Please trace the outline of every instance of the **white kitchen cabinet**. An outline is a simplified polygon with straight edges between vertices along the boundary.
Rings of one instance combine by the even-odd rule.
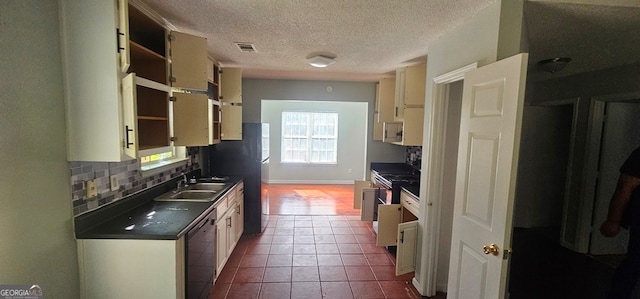
[[[215,206],[217,215],[216,234],[216,278],[223,269],[236,246],[243,232],[244,223],[244,183],[240,182],[222,198],[216,202]]]
[[[244,184],[241,182],[235,187],[236,191],[236,197],[235,206],[236,208],[234,221],[233,225],[234,235],[237,242],[241,237],[244,231]]]
[[[207,94],[209,101],[209,105],[207,108],[209,127],[209,144],[216,144],[221,142],[221,103],[219,100],[220,90],[219,92],[220,84],[220,79],[219,68],[212,58],[208,58],[207,75],[208,85]]]
[[[222,105],[221,110],[221,140],[242,140],[242,70],[238,68],[223,68],[220,72],[220,96],[219,98]]]
[[[426,64],[423,63],[403,68],[396,71],[395,94],[395,120],[404,120],[404,111],[406,108],[417,107],[424,107],[426,79]]]
[[[378,206],[378,229],[376,239],[376,246],[389,246],[398,244],[396,239],[398,228],[398,224],[401,223],[402,208],[400,204],[382,204]]]
[[[377,209],[376,208],[376,194],[377,188],[363,188],[361,191],[362,195],[361,214],[361,221],[374,221],[376,218]]]
[[[121,239],[77,239],[80,272],[81,298],[93,299],[110,298],[163,298],[172,299],[185,297],[184,237],[177,240],[143,240]]]
[[[216,229],[216,280],[225,265],[229,255],[227,243],[228,236],[228,231],[227,227],[229,224],[225,214],[225,217],[220,218],[220,217],[217,218]]]
[[[96,0],[79,1],[63,0],[59,2],[64,75],[68,149],[68,161],[120,161],[137,158],[139,150],[170,145],[170,123],[169,94],[170,86],[191,89],[206,90],[206,40],[174,32],[169,35],[163,27],[125,0],[100,1]],[[128,73],[136,75],[123,81]],[[186,75],[180,74],[180,70],[186,70]],[[123,86],[134,82],[135,86]]]
[[[378,206],[378,227],[376,241],[376,246],[397,246],[396,255],[396,275],[400,275],[406,273],[414,271],[415,267],[415,258],[417,242],[417,233],[419,202],[409,194],[404,191],[401,192],[400,204],[387,204]]]
[[[207,41],[204,37],[195,36],[179,32],[169,32],[169,42],[171,65],[171,75],[170,79],[172,87],[185,88],[185,89],[206,91],[208,87],[207,72],[208,65],[207,48]]]
[[[373,183],[370,181],[354,181],[354,195],[353,208],[356,209],[361,209],[363,198],[363,190],[373,188]]]
[[[405,146],[422,146],[423,125],[426,77],[426,64],[417,64],[419,65],[410,66],[396,71],[395,94],[394,121],[389,121],[384,123],[383,136],[383,141]]]
[[[396,253],[396,276],[415,271],[415,266],[417,250],[418,222],[416,219],[415,221],[403,222],[398,225],[397,240],[398,238]]]
[[[187,93],[173,93],[171,100],[173,107],[173,139],[174,145],[180,146],[184,145],[195,146],[205,146],[211,144],[211,136],[213,121],[209,110],[213,110],[213,106],[211,102],[205,94]]]
[[[120,12],[117,1],[79,1],[61,0],[60,5],[60,19],[63,68],[68,148],[68,160],[113,161],[120,161],[133,158],[125,154],[123,145],[126,133],[122,110],[121,85],[121,68],[120,61],[121,53],[117,50],[126,46],[117,43],[125,37],[119,36]],[[122,30],[124,35],[127,30]]]
[[[374,127],[373,140],[383,141],[384,123],[389,122],[394,120],[394,107],[395,85],[395,78],[384,78],[379,80],[378,84],[376,86],[376,101],[374,115]]]

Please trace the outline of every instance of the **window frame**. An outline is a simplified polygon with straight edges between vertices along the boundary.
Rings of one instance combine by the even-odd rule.
[[[338,159],[338,140],[339,118],[339,113],[334,111],[297,111],[285,110],[281,112],[282,129],[281,140],[281,147],[280,162],[283,164],[293,164],[316,165],[337,165]],[[296,114],[306,114],[307,118],[306,131],[304,138],[306,141],[306,150],[305,161],[292,161],[286,160],[285,151],[285,139],[299,139],[303,136],[288,136],[284,133],[287,123],[285,120],[285,114],[289,113]],[[333,140],[333,161],[312,161],[313,154],[314,150],[313,145],[313,141],[319,139],[328,139]],[[314,123],[314,115],[319,114],[332,114],[335,118],[332,125],[334,128],[332,137],[313,135]]]

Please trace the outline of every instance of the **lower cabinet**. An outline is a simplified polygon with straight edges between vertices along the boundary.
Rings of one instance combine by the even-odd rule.
[[[415,258],[417,247],[418,220],[417,216],[419,208],[419,202],[407,193],[403,191],[401,193],[400,204],[378,205],[378,225],[377,238],[376,242],[377,246],[397,246],[396,253],[396,275],[399,275],[411,272],[415,270]]]
[[[184,237],[177,240],[145,240],[123,239],[77,239],[80,274],[81,298],[165,298],[169,299],[185,297]]]
[[[236,246],[243,232],[244,212],[244,186],[242,182],[236,185],[233,190],[230,190],[224,198],[219,200],[216,204],[217,221],[216,228],[216,280]]]
[[[374,221],[376,218],[375,200],[376,201],[375,195],[376,189],[371,181],[354,181],[354,209],[361,209],[361,221]]]

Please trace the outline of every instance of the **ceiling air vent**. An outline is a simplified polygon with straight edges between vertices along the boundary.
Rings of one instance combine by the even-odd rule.
[[[242,52],[257,52],[255,47],[256,46],[251,43],[237,42],[235,43]]]

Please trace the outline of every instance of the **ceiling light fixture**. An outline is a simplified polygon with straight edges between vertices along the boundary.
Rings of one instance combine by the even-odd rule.
[[[571,61],[571,58],[567,57],[557,57],[555,58],[547,59],[539,61],[538,63],[544,71],[551,73],[554,73],[561,70],[565,68],[567,64]]]
[[[334,58],[322,55],[318,55],[311,57],[307,58],[307,62],[312,66],[319,68],[323,68],[328,66],[336,62]]]

